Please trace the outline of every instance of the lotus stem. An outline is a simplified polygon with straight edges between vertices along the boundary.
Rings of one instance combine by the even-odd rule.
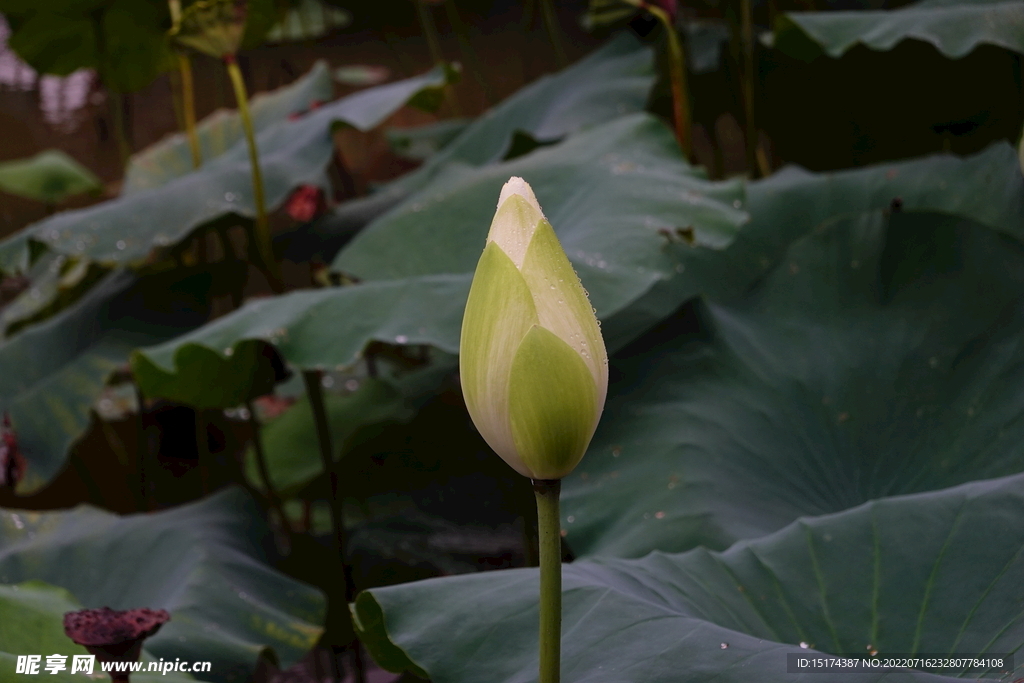
[[[281,521],[283,532],[288,542],[289,551],[292,545],[293,530],[284,509],[283,501],[274,488],[267,464],[266,456],[262,441],[261,426],[254,406],[251,401],[247,401],[245,405],[248,415],[248,420],[252,434],[252,440],[256,459],[257,467],[261,481],[266,492],[266,498],[271,508],[278,516]]]
[[[194,169],[198,169],[202,163],[201,150],[196,125],[193,76],[190,57],[183,53],[178,53],[177,58],[179,68],[181,87],[182,114],[185,130],[188,140]]]
[[[757,177],[759,173],[759,167],[757,155],[757,132],[754,117],[754,51],[752,5],[751,0],[741,0],[741,24],[744,66],[743,71],[743,100],[745,123],[746,160],[749,173],[753,177]]]
[[[559,502],[561,480],[532,480],[537,503],[539,539],[540,579],[539,678],[539,683],[560,683],[560,658],[562,579],[561,574],[561,536]]]
[[[201,153],[196,127],[193,77],[190,58],[184,52],[177,52],[177,58],[180,78],[181,94],[181,114],[188,139],[194,169],[200,168],[202,162]],[[168,6],[172,21],[172,25],[176,30],[180,23],[181,17],[181,5],[180,0],[168,0]]]
[[[227,55],[224,59],[234,91],[248,147],[253,185],[253,196],[256,212],[256,223],[254,231],[254,237],[258,254],[269,283],[275,293],[281,293],[283,289],[279,267],[274,256],[264,195],[264,188],[253,126],[248,104],[248,98],[242,74],[234,55]]]
[[[552,0],[539,0],[540,8],[546,30],[553,47],[558,65],[560,69],[565,68],[568,64],[568,60],[562,44],[561,32],[556,13],[555,13]]]
[[[662,25],[666,35],[668,55],[670,88],[672,94],[673,120],[676,137],[681,151],[688,161],[692,161],[692,149],[691,136],[692,120],[690,110],[685,54],[678,34],[668,13],[659,7],[640,0],[626,0],[630,4],[643,9],[656,18]]]
[[[351,574],[351,569],[347,557],[343,509],[343,502],[339,494],[339,479],[337,465],[335,461],[331,434],[324,401],[322,384],[323,372],[318,370],[305,370],[302,374],[307,396],[311,406],[315,423],[323,468],[329,483],[329,498],[332,526],[336,550],[342,567],[342,581],[345,605],[353,601],[355,594]],[[365,683],[365,668],[359,650],[359,640],[353,643],[354,649],[354,674],[356,683]]]
[[[347,566],[344,522],[342,502],[338,493],[338,475],[333,452],[333,445],[323,395],[322,383],[323,372],[316,370],[307,370],[302,373],[307,396],[311,406],[317,434],[322,464],[328,479],[329,487],[332,527],[337,552],[342,564]],[[350,598],[352,593],[346,570],[343,579],[346,600]]]

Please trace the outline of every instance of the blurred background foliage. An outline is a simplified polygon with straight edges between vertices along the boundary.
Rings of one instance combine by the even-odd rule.
[[[993,555],[939,572],[947,533],[963,556],[981,552],[989,525],[1022,527],[1019,362],[1024,186],[1019,148],[1024,120],[1024,3],[976,1],[674,0],[381,0],[203,0],[229,18],[201,40],[237,38],[230,52],[252,97],[243,117],[235,83],[217,59],[172,41],[175,6],[140,0],[0,1],[0,412],[0,615],[36,624],[45,643],[60,639],[55,615],[75,605],[167,608],[173,616],[143,655],[214,661],[210,681],[413,678],[478,681],[531,676],[531,625],[496,631],[481,623],[448,640],[449,619],[480,619],[480,595],[504,585],[494,615],[516,621],[531,590],[529,570],[479,578],[456,576],[535,564],[535,514],[530,486],[490,452],[466,416],[456,372],[461,310],[500,186],[512,174],[529,180],[591,297],[611,353],[609,407],[586,460],[565,483],[563,520],[568,583],[579,589],[565,616],[578,634],[568,651],[591,676],[614,676],[616,662],[638,667],[630,680],[675,680],[681,666],[743,681],[742,662],[768,656],[783,643],[821,649],[1019,647],[1021,622],[985,601],[1019,601],[1020,558]],[[805,550],[835,535],[851,534],[850,550],[828,555],[819,600],[808,598]],[[635,627],[649,617],[703,632],[699,644],[674,649]],[[829,624],[829,601],[852,610],[883,589],[895,598],[883,616],[851,617],[849,628]],[[672,586],[667,608],[634,621],[637,576]],[[860,584],[849,554],[875,553],[874,588]],[[921,630],[933,579],[944,587],[934,630]],[[631,655],[607,662],[595,646],[611,633]],[[873,545],[864,539],[876,509],[893,532]],[[958,576],[971,570],[990,583],[954,596]],[[736,590],[729,579],[773,606],[732,605]],[[254,184],[247,126],[263,177]],[[22,650],[0,641],[0,665]],[[954,510],[971,505],[964,538]],[[271,253],[258,246],[265,213]],[[931,515],[937,523],[924,534],[914,520]],[[772,579],[748,566],[757,557]]]

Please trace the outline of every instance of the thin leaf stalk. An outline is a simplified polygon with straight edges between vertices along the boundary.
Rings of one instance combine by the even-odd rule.
[[[692,161],[692,143],[691,139],[692,119],[690,108],[688,83],[685,56],[681,41],[670,16],[661,8],[641,0],[625,0],[630,4],[643,9],[656,18],[662,25],[665,32],[668,56],[669,77],[672,100],[674,129],[681,152],[688,161]]]
[[[177,57],[180,77],[181,91],[182,115],[185,131],[188,139],[193,168],[198,169],[202,163],[201,149],[196,124],[196,120],[193,75],[190,58],[186,54],[178,52]]]
[[[331,433],[325,406],[322,383],[323,372],[318,370],[304,370],[302,374],[306,392],[313,413],[322,464],[329,483],[329,500],[332,528],[336,550],[342,567],[342,586],[345,605],[353,601],[355,593],[351,575],[351,568],[347,560],[347,553],[342,499],[339,492],[339,480],[338,467],[335,460]],[[365,667],[359,653],[359,644],[358,639],[353,645],[355,649],[354,656],[354,672],[356,683],[365,683]]]
[[[282,529],[290,549],[293,544],[293,530],[284,508],[283,500],[274,487],[268,468],[265,450],[263,446],[261,425],[257,416],[255,407],[251,401],[247,401],[245,405],[248,415],[248,421],[250,427],[257,468],[265,493],[268,504],[280,520]]]
[[[538,517],[540,571],[540,587],[539,672],[539,683],[560,683],[561,605],[562,596],[561,537],[559,502],[561,480],[532,480],[537,503]]]
[[[248,97],[242,74],[234,55],[227,55],[224,59],[233,88],[249,151],[253,188],[253,195],[256,212],[256,222],[254,233],[257,251],[265,273],[273,290],[277,293],[283,292],[280,270],[273,253],[268,217],[265,203],[264,188],[254,130],[248,103]]]

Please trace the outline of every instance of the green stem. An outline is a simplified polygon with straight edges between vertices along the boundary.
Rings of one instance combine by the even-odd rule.
[[[630,4],[642,8],[657,19],[662,25],[666,36],[673,110],[673,122],[677,140],[681,151],[688,161],[692,161],[692,145],[691,138],[692,120],[690,111],[685,54],[678,34],[669,15],[659,7],[639,0],[626,0]]]
[[[248,104],[248,99],[243,77],[234,55],[227,55],[224,59],[233,88],[247,143],[250,158],[253,187],[253,197],[256,211],[255,240],[258,253],[271,287],[275,293],[281,293],[283,289],[278,263],[274,257],[268,219],[265,206],[264,189],[254,131]]]
[[[182,115],[191,153],[193,168],[199,168],[202,163],[201,149],[197,131],[194,98],[194,89],[193,76],[190,59],[186,54],[178,53],[177,57],[179,69],[181,86]]]
[[[558,65],[560,69],[568,66],[568,60],[562,44],[561,33],[556,14],[553,7],[552,0],[539,0],[541,12],[546,30],[553,47]]]
[[[247,401],[245,405],[248,412],[248,419],[252,435],[252,442],[255,453],[258,472],[265,491],[267,500],[270,506],[278,516],[282,525],[282,530],[287,541],[289,552],[293,544],[293,531],[285,511],[283,501],[274,488],[270,475],[265,452],[262,441],[261,426],[252,401]]]
[[[560,480],[532,480],[537,502],[538,516],[540,566],[540,582],[539,683],[559,683],[560,673],[561,605],[562,594],[561,581],[561,533],[559,508]]]
[[[323,373],[318,370],[307,370],[302,373],[306,391],[312,410],[317,433],[322,465],[328,478],[332,527],[336,549],[342,568],[342,587],[346,606],[355,598],[355,592],[351,575],[351,568],[347,560],[347,555],[342,501],[339,491],[338,465],[335,460],[331,435],[323,395],[322,383]],[[366,679],[365,668],[359,653],[359,642],[357,639],[352,645],[355,649],[354,668],[354,676],[357,683],[364,683]]]
[[[321,381],[323,375],[321,371],[307,370],[302,373],[306,391],[312,410],[319,443],[321,462],[328,479],[333,533],[337,552],[342,565],[347,565],[343,509],[338,490],[338,475],[333,450],[332,438],[326,412]],[[343,575],[346,599],[350,599],[352,594],[347,575]]]

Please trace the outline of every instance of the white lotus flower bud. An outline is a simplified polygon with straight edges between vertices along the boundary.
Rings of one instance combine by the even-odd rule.
[[[463,392],[470,415],[485,441],[516,471],[535,480],[561,479],[573,470],[584,455],[603,411],[608,381],[607,354],[596,316],[589,299],[528,183],[515,176],[503,186],[483,254],[478,263],[467,302],[461,334],[460,369]]]

